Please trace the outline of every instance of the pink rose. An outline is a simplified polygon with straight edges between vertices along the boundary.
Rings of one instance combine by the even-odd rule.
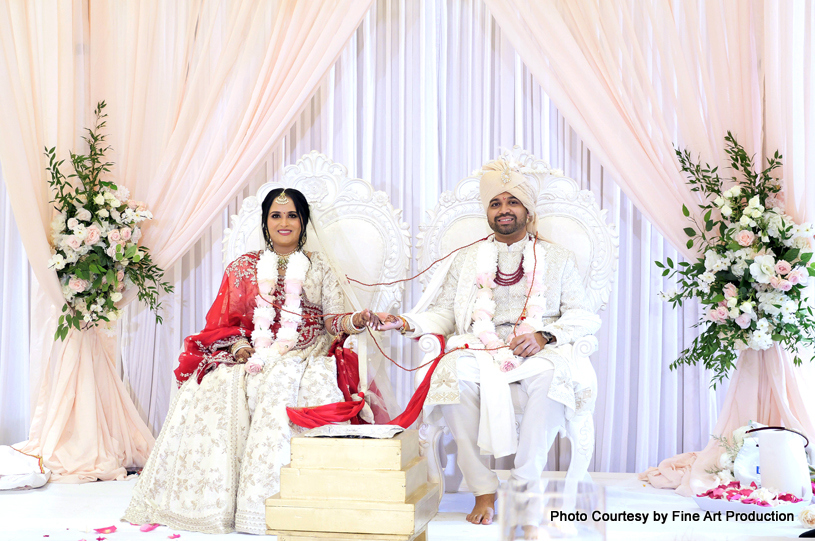
[[[128,200],[126,204],[131,209],[136,209],[138,206],[139,202],[135,200]]]
[[[116,245],[112,245],[106,250],[106,254],[110,257],[115,259],[116,253]]]
[[[260,295],[256,295],[256,306],[259,307],[264,307],[271,306],[271,303],[266,299]]]
[[[125,274],[123,270],[119,270],[116,275],[116,277],[117,281],[121,282],[124,280],[125,276]]]
[[[749,315],[745,313],[743,313],[735,319],[736,323],[740,328],[745,329],[749,327],[751,323],[751,319]]]
[[[517,366],[514,361],[507,360],[502,363],[500,370],[503,372],[508,372],[517,368]]]
[[[787,281],[789,281],[792,285],[796,285],[801,282],[802,274],[801,269],[797,268],[791,271],[787,276]]]
[[[109,241],[114,242],[119,242],[121,239],[121,235],[119,231],[120,230],[114,229],[108,233],[107,237]]]
[[[76,228],[78,224],[78,220],[75,218],[70,218],[67,222],[67,224],[68,228],[72,229]]]
[[[487,320],[491,319],[491,315],[489,313],[482,309],[477,309],[473,311],[472,318],[475,321],[483,320]]]
[[[300,304],[300,295],[291,293],[285,293],[285,299],[284,304],[287,308],[298,307]]]
[[[721,307],[721,306],[716,309],[718,313],[721,320],[721,321],[725,321],[728,317],[728,309],[725,307]]]
[[[725,298],[730,298],[737,297],[738,293],[738,289],[733,283],[729,283],[724,286],[723,291]]]
[[[246,362],[244,366],[246,373],[253,375],[258,373],[262,370],[263,366],[262,364],[254,360],[249,360],[251,361]]]
[[[254,346],[258,349],[268,347],[272,344],[271,340],[267,337],[263,336],[254,336],[253,339]]]
[[[778,274],[783,275],[788,274],[791,270],[791,264],[784,260],[782,260],[777,262],[775,266],[775,270]]]
[[[786,292],[790,290],[793,286],[793,284],[788,280],[782,280],[778,288],[782,291]]]
[[[86,221],[90,221],[92,217],[91,212],[86,209],[82,208],[78,208],[77,212],[76,217],[79,220]]]
[[[714,309],[711,309],[708,314],[708,319],[715,323],[720,323],[724,322],[727,318],[728,312],[726,308],[721,306]]]
[[[271,327],[271,321],[267,318],[256,315],[252,318],[254,323],[257,328],[264,329]]]
[[[289,279],[284,281],[284,291],[286,295],[290,295],[288,294],[299,296],[302,290],[302,282],[293,279]]]
[[[125,227],[120,230],[121,239],[125,241],[131,240],[130,239],[132,235],[132,231],[129,227]]]
[[[87,228],[87,235],[85,239],[85,244],[90,245],[96,244],[100,240],[101,236],[101,231],[96,224],[93,224]]]
[[[66,239],[66,243],[70,248],[74,250],[78,250],[81,246],[81,240],[77,237],[75,235],[71,235]]]
[[[776,276],[772,276],[769,281],[770,285],[774,288],[777,289],[779,288],[782,281],[782,279]]]
[[[749,230],[741,230],[736,234],[735,239],[738,244],[742,246],[746,247],[751,245],[755,239],[755,236],[753,232]]]
[[[72,277],[69,281],[68,285],[71,290],[78,293],[84,291],[86,287],[87,283],[86,281],[81,279],[77,277]]]
[[[494,276],[487,274],[479,274],[476,278],[476,282],[479,287],[484,288],[488,287],[492,288],[496,287],[494,280]]]

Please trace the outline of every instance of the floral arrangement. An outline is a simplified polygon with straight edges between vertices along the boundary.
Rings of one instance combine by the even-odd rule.
[[[813,227],[810,223],[797,224],[783,210],[785,198],[779,179],[772,177],[772,172],[781,165],[781,156],[777,151],[763,171],[756,171],[752,159],[729,131],[726,137],[726,150],[733,170],[740,173],[742,178],[732,177],[732,186],[726,190],[717,168],[694,163],[688,151],[676,151],[682,169],[688,176],[691,191],[699,193],[705,201],[700,207],[703,218],[700,224],[683,204],[682,212],[694,225],[683,229],[689,238],[686,247],[691,248],[698,242],[701,256],[695,263],[666,261],[656,263],[668,278],[678,276],[678,290],[661,293],[661,297],[675,307],[687,299],[696,298],[706,307],[706,315],[695,325],[704,327],[703,331],[670,367],[701,362],[713,372],[713,386],[724,378],[734,365],[739,351],[748,348],[765,351],[777,341],[793,352],[799,345],[813,342],[815,327],[812,310],[802,299],[809,276],[815,276],[813,265]],[[801,359],[796,355],[794,363],[800,365]]]
[[[273,302],[265,296],[273,293],[277,286],[280,257],[274,251],[266,250],[261,255],[257,265],[257,274],[259,294],[256,298],[257,303],[253,316],[254,329],[252,333],[252,340],[255,352],[244,366],[247,373],[252,374],[259,373],[265,364],[273,362],[289,351],[296,343],[299,336],[298,327],[302,320],[301,291],[310,263],[307,257],[300,250],[288,256],[284,281],[285,300],[282,307],[281,324],[276,337],[270,327],[275,318]]]
[[[517,359],[505,342],[497,334],[493,319],[496,308],[496,304],[493,298],[493,290],[497,285],[495,281],[498,267],[498,251],[494,242],[488,241],[480,243],[476,257],[476,299],[472,316],[473,331],[485,348],[489,350],[501,372],[508,372],[518,367]],[[545,255],[543,247],[538,244],[535,238],[529,237],[523,251],[523,261],[522,265],[523,275],[526,279],[528,300],[523,320],[516,330],[516,335],[520,335],[543,330],[542,317],[545,305],[544,259]]]
[[[104,100],[96,106],[94,129],[88,129],[84,140],[89,144],[89,153],[85,155],[70,153],[70,159],[74,172],[66,176],[59,170],[65,160],[57,161],[55,148],[47,149],[45,153],[49,160],[50,186],[54,192],[53,202],[57,212],[51,224],[53,255],[47,264],[57,272],[65,300],[55,337],[64,340],[71,328],[84,329],[117,320],[122,314],[115,304],[122,299],[124,291],[134,286],[138,288],[138,298],[156,312],[161,307],[158,298],[160,291],[171,292],[173,287],[162,281],[163,271],[151,262],[149,251],[138,244],[141,237],[140,223],[153,218],[143,202],[131,200],[127,189],[102,178],[103,174],[109,172],[112,163],[105,161],[105,152],[111,148],[105,145],[105,135],[100,132],[105,127]],[[157,322],[163,319],[157,314]]]
[[[804,500],[788,493],[778,493],[766,488],[758,488],[754,481],[747,486],[742,485],[739,481],[733,481],[727,484],[722,484],[701,494],[697,497],[707,497],[713,499],[720,499],[730,501],[736,501],[745,504],[754,504],[763,507],[773,507],[790,503],[797,503]]]

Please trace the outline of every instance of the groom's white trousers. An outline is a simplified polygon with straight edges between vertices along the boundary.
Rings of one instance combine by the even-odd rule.
[[[529,397],[523,414],[512,476],[522,481],[537,482],[540,478],[547,461],[548,452],[559,430],[565,423],[565,405],[548,398],[547,394],[555,371],[550,369],[518,382]],[[457,445],[457,461],[468,486],[475,496],[496,493],[499,483],[497,475],[486,464],[487,456],[481,454],[477,443],[480,415],[480,384],[459,379],[460,404],[441,406],[443,416],[452,433]]]

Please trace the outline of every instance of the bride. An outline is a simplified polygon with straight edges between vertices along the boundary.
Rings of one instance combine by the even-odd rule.
[[[327,355],[333,335],[358,333],[378,319],[368,310],[344,316],[344,301],[340,285],[325,256],[318,252],[302,252],[310,213],[306,199],[297,189],[273,189],[262,202],[262,225],[267,251],[246,253],[229,265],[203,331],[187,338],[175,374],[181,386],[171,405],[161,433],[137,483],[123,519],[133,523],[158,523],[181,529],[212,533],[237,531],[265,534],[265,499],[279,491],[280,468],[289,462],[292,431],[303,430],[288,421],[286,406],[309,407],[343,401],[343,395],[337,385],[337,369],[334,358]]]

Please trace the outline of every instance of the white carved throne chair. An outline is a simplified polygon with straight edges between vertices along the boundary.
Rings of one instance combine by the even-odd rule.
[[[346,167],[315,151],[311,151],[292,165],[286,167],[279,182],[269,182],[259,188],[256,195],[244,199],[241,210],[231,218],[232,228],[226,230],[224,236],[223,257],[225,265],[248,251],[264,249],[264,242],[261,227],[261,202],[270,191],[277,188],[295,188],[304,194],[310,205],[310,220],[319,226],[323,246],[316,246],[313,234],[308,237],[304,250],[332,251],[330,255],[339,266],[339,272],[365,283],[392,282],[406,278],[410,264],[410,237],[407,224],[401,221],[402,211],[393,208],[386,193],[374,190],[369,181],[349,177]],[[354,311],[363,308],[386,312],[400,308],[403,295],[404,282],[374,288],[361,286],[348,281],[344,276],[338,276],[346,293],[346,311]],[[368,347],[368,333],[363,333],[349,339],[360,358],[360,385],[362,389],[368,389],[368,361],[383,370],[387,369]],[[395,401],[383,396],[387,405],[395,405]]]
[[[617,267],[619,239],[615,226],[606,222],[607,210],[600,209],[592,192],[580,189],[577,182],[550,168],[548,164],[517,146],[499,156],[536,171],[530,178],[535,178],[541,183],[537,205],[540,237],[573,251],[595,313],[606,308]],[[478,177],[469,177],[460,181],[453,190],[442,193],[439,204],[429,213],[429,221],[421,225],[417,245],[418,268],[423,269],[455,249],[471,243],[491,233],[480,201]],[[597,337],[587,336],[577,340],[574,345],[576,369],[590,375],[592,394],[585,414],[576,414],[561,430],[560,435],[570,438],[572,452],[567,477],[582,480],[586,475],[594,448],[594,431],[593,412],[597,391],[596,374],[588,356],[598,349]],[[441,436],[448,430],[441,421],[435,424],[423,423],[420,427],[421,448],[427,456],[430,482],[439,484],[444,493],[445,472],[442,466]],[[432,280],[435,268],[420,277],[424,293],[417,305],[425,306],[439,294],[440,279]],[[424,355],[423,365],[440,354],[440,341],[433,335],[424,335],[418,340]],[[518,384],[511,384],[517,430],[527,398]]]

